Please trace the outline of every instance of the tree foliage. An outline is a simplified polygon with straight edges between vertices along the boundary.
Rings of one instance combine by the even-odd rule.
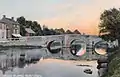
[[[99,26],[100,32],[99,30],[100,34],[102,34],[101,37],[106,40],[112,40],[112,41],[116,39],[119,39],[120,37],[120,9],[112,8],[113,9],[106,10],[101,14],[100,18],[100,22]]]
[[[67,29],[66,34],[72,34],[74,33],[70,30],[68,30]]]
[[[24,17],[22,16],[18,18],[17,19],[18,24],[19,22],[20,28],[20,34],[23,36],[25,36],[26,31],[25,30],[26,21]]]
[[[58,29],[55,29],[55,32],[58,34],[64,34],[65,32],[66,31],[62,28]]]
[[[77,34],[81,34],[77,29],[72,33]]]
[[[42,32],[41,25],[37,23],[37,21],[26,20],[22,15],[21,17],[17,18],[17,21],[20,25],[20,34],[23,36],[25,36],[26,33],[25,28],[30,28],[34,31],[36,36],[38,36],[42,35]]]
[[[35,36],[39,36],[44,35],[44,36],[49,35],[53,35],[66,34],[72,34],[73,32],[69,30],[68,29],[65,33],[65,30],[63,28],[57,29],[50,29],[45,25],[44,24],[41,28],[41,25],[36,21],[27,20],[22,16],[20,17],[19,18],[18,16],[17,21],[20,25],[20,34],[23,36],[25,36],[26,33],[25,28],[30,28],[35,32]],[[79,32],[77,29],[76,31],[79,33]]]

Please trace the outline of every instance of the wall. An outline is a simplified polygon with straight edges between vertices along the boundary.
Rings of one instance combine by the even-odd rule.
[[[2,23],[0,23],[0,40],[5,40],[6,38],[6,25]]]

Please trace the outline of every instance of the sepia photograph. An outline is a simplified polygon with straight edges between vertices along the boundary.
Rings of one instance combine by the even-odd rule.
[[[0,77],[120,77],[120,39],[120,0],[0,0]]]

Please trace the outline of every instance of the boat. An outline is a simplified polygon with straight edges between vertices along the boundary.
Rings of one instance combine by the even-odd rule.
[[[84,72],[88,74],[92,74],[92,70],[90,69],[85,69]]]

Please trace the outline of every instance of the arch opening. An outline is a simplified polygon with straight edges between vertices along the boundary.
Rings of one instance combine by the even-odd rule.
[[[93,48],[94,52],[100,55],[106,55],[107,53],[108,45],[106,41],[100,41],[96,43]]]
[[[81,56],[85,54],[86,52],[86,44],[83,40],[77,39],[73,39],[75,40],[71,41],[70,46],[70,51],[72,55],[77,56]]]
[[[62,47],[62,45],[60,41],[58,41],[52,40],[54,41],[50,41],[47,46],[47,50],[48,49],[50,53],[55,54],[59,53],[61,51]]]

